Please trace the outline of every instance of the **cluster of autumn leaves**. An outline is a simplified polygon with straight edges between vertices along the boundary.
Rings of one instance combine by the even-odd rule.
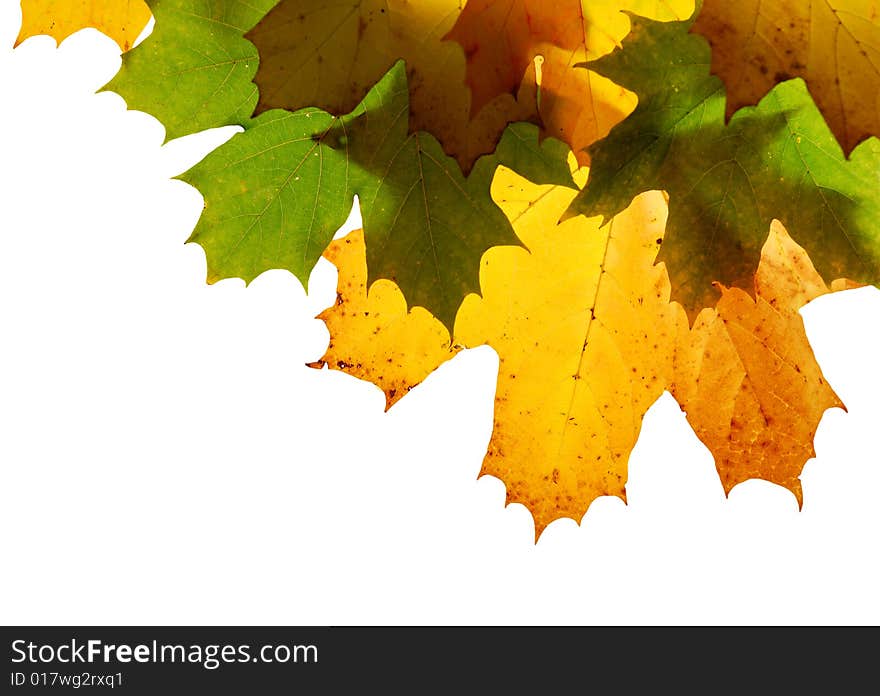
[[[674,0],[421,0],[248,0],[77,0],[24,0],[21,38],[46,31],[60,39],[80,27],[95,26],[117,40],[125,53],[121,70],[106,88],[163,121],[169,139],[220,125],[240,124],[242,131],[182,176],[205,197],[205,209],[191,238],[206,250],[210,280],[253,277],[270,268],[287,268],[304,282],[322,254],[339,268],[337,302],[320,315],[332,336],[326,353],[318,363],[373,382],[385,392],[389,407],[462,348],[490,344],[500,356],[494,427],[482,471],[505,482],[508,501],[524,503],[535,517],[536,535],[560,516],[580,520],[596,496],[625,496],[627,464],[646,410],[667,389],[713,456],[725,490],[753,477],[784,485],[801,501],[800,475],[824,410],[842,404],[822,376],[808,343],[798,310],[820,294],[880,279],[880,62],[880,19],[873,4],[848,0],[752,0],[745,2]],[[365,228],[332,242],[357,195]],[[157,23],[148,38],[128,52],[152,12]]]

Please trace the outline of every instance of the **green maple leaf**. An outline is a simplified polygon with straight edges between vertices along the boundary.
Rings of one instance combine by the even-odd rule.
[[[537,127],[525,123],[509,126],[494,154],[481,157],[466,178],[455,160],[445,155],[436,138],[424,132],[408,133],[409,102],[405,66],[401,60],[372,88],[357,109],[339,118],[316,108],[267,111],[180,178],[202,191],[206,206],[190,240],[206,249],[210,281],[235,276],[249,281],[267,269],[287,268],[305,285],[315,263],[348,215],[355,193],[359,198],[367,247],[369,279],[389,278],[398,284],[410,305],[424,306],[451,330],[457,309],[467,294],[479,292],[479,264],[482,254],[491,246],[520,244],[507,218],[490,197],[490,185],[497,165],[508,164],[541,183],[575,186],[566,162],[567,147],[550,138],[539,145]]]
[[[154,30],[142,43],[124,55],[120,72],[103,88],[119,93],[131,108],[147,112],[159,119],[164,125],[169,139],[224,125],[241,125],[248,121],[254,110],[258,97],[257,87],[251,82],[258,68],[257,48],[243,37],[279,0],[147,0],[156,22]]]
[[[591,68],[635,92],[640,100],[635,112],[589,149],[592,161],[588,185],[572,204],[567,215],[578,214],[612,216],[624,209],[639,192],[661,188],[670,195],[669,219],[658,261],[666,261],[673,288],[673,298],[682,302],[692,316],[703,307],[715,305],[714,280],[749,290],[772,219],[777,218],[809,253],[818,271],[828,280],[841,277],[876,284],[880,276],[880,142],[874,137],[859,144],[847,160],[800,78],[778,84],[754,107],[739,109],[725,125],[726,94],[722,82],[710,74],[710,50],[704,39],[688,32],[691,22],[659,23],[636,18],[622,49],[589,64]]]

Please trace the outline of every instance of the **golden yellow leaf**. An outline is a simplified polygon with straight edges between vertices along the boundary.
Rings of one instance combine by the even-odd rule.
[[[382,389],[386,397],[386,410],[422,381],[439,365],[453,357],[461,349],[451,345],[449,333],[442,323],[421,307],[415,307],[408,311],[404,296],[396,285],[388,280],[378,280],[367,290],[366,248],[362,229],[331,243],[324,255],[339,271],[336,303],[317,316],[324,321],[330,334],[330,343],[323,357],[309,366],[320,368],[325,365],[371,382]]]
[[[639,195],[630,208],[602,228],[600,218],[576,217],[557,226],[556,222],[577,192],[562,186],[536,186],[506,168],[499,168],[493,182],[493,195],[530,251],[517,247],[494,247],[484,255],[481,270],[481,296],[467,296],[455,323],[455,346],[491,345],[500,357],[493,434],[481,473],[495,475],[507,485],[507,501],[524,503],[535,517],[536,537],[553,520],[567,516],[579,521],[595,498],[604,494],[624,498],[628,456],[638,437],[642,416],[671,380],[673,347],[678,325],[687,323],[681,307],[669,304],[669,286],[664,268],[653,266],[668,210],[661,192]],[[391,282],[379,281],[365,294],[366,271],[361,237],[354,235],[346,242],[335,242],[329,257],[339,269],[339,301],[322,315],[331,334],[331,347],[319,363],[370,380],[385,390],[389,405],[455,353],[441,324],[417,308],[408,313],[402,297]],[[577,174],[578,184],[584,185],[585,170]]]
[[[813,438],[825,409],[844,406],[824,378],[812,352],[798,309],[829,289],[816,272],[805,251],[794,242],[781,224],[774,220],[756,275],[754,299],[741,289],[719,287],[722,295],[715,308],[702,310],[691,330],[683,330],[678,338],[675,360],[675,378],[672,390],[699,439],[712,451],[725,492],[747,479],[761,478],[788,488],[802,505],[802,493],[799,476],[807,460],[814,456]]]
[[[605,0],[598,2],[583,0],[565,0],[561,3],[539,2],[535,0],[470,0],[447,37],[461,44],[468,59],[467,82],[474,96],[472,111],[476,112],[498,95],[514,90],[522,82],[540,84],[539,114],[546,134],[568,143],[583,165],[589,161],[584,149],[607,134],[614,125],[625,118],[636,106],[636,96],[597,74],[577,65],[610,53],[630,30],[628,12],[664,21],[683,19],[693,14],[694,0]],[[542,59],[538,75],[532,65],[537,56]]]
[[[577,217],[556,225],[576,192],[560,187],[536,186],[507,170],[499,170],[493,183],[493,197],[505,211],[528,250],[500,246],[486,252],[481,273],[482,298],[467,297],[456,320],[456,340],[469,347],[486,342],[497,351],[500,361],[493,432],[481,473],[496,476],[507,485],[507,501],[523,503],[534,515],[537,536],[553,520],[567,516],[579,522],[594,499],[607,494],[625,499],[628,457],[638,437],[643,415],[664,390],[671,376],[672,350],[678,325],[687,322],[680,307],[669,303],[669,283],[664,269],[653,265],[666,220],[667,204],[661,192],[642,193],[626,210],[603,227],[600,218]]]
[[[805,2],[801,0],[705,0],[693,29],[706,37],[712,47],[712,69],[726,82],[728,116],[742,106],[754,104],[777,83],[793,77],[802,77],[832,130],[847,152],[868,135],[880,135],[880,5],[872,0],[824,0],[820,2]]]
[[[93,27],[115,40],[123,51],[129,50],[149,21],[151,13],[144,0],[21,0],[22,26],[15,45],[34,35],[49,34],[59,43],[72,34],[84,28]]]
[[[825,381],[810,348],[798,309],[829,290],[802,249],[774,221],[755,279],[755,300],[741,289],[719,287],[722,295],[715,308],[704,310],[690,329],[682,306],[669,302],[670,286],[664,266],[653,265],[666,223],[666,198],[659,192],[644,193],[603,228],[600,219],[580,216],[555,224],[576,193],[564,187],[537,186],[500,167],[491,191],[526,247],[494,247],[483,256],[480,281],[482,296],[469,295],[458,312],[453,349],[442,325],[421,309],[408,310],[394,284],[380,280],[367,292],[364,247],[360,232],[334,244],[328,256],[340,270],[338,304],[322,314],[331,333],[331,345],[321,363],[377,383],[385,392],[389,406],[463,346],[491,345],[500,356],[493,431],[481,473],[496,476],[506,484],[508,502],[521,502],[533,513],[537,537],[551,521],[565,516],[579,521],[594,499],[607,494],[625,499],[628,457],[638,438],[643,415],[666,387],[673,392],[698,436],[712,453],[726,493],[746,479],[761,478],[787,487],[802,502],[799,474],[813,452],[813,438],[825,409],[844,406]],[[832,290],[854,286],[846,281],[835,281]],[[583,169],[576,178],[583,185]]]

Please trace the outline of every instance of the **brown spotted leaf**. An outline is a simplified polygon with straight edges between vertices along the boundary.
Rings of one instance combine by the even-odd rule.
[[[438,366],[453,357],[461,348],[451,346],[449,333],[445,326],[422,307],[408,308],[401,290],[392,281],[381,279],[368,286],[366,251],[363,230],[357,230],[330,244],[323,256],[339,269],[336,303],[317,316],[326,323],[331,342],[322,358],[309,366],[319,368],[325,365],[371,382],[381,388],[386,397],[386,410],[422,381]]]
[[[811,300],[829,291],[802,248],[795,244],[780,223],[774,221],[762,254],[755,281],[755,299],[741,289],[719,286],[722,296],[714,309],[706,309],[698,316],[692,329],[679,334],[675,359],[675,378],[672,390],[698,437],[711,450],[726,494],[737,484],[752,478],[764,479],[788,488],[802,504],[802,492],[799,477],[805,462],[815,455],[812,443],[820,420],[826,409],[844,406],[824,378],[812,352],[798,310]]]
[[[846,152],[870,135],[880,135],[880,5],[872,0],[824,0],[813,2],[798,0],[703,0],[702,8],[693,29],[707,38],[712,47],[712,70],[725,81],[728,96],[727,111],[728,117],[743,106],[756,104],[776,83],[795,77],[803,77],[814,100]]]
[[[673,344],[678,327],[687,322],[680,307],[669,303],[670,286],[664,268],[653,265],[668,213],[664,196],[656,191],[636,197],[631,206],[603,226],[601,218],[576,217],[557,225],[557,220],[575,194],[572,190],[534,185],[507,170],[496,175],[492,193],[528,249],[496,248],[486,252],[481,273],[482,298],[468,296],[456,320],[455,340],[469,347],[484,343],[494,347],[500,358],[493,432],[481,473],[499,477],[507,486],[507,501],[525,504],[535,518],[536,536],[551,522],[564,516],[579,521],[597,496],[616,496],[625,500],[628,458],[639,436],[642,418],[671,378]]]

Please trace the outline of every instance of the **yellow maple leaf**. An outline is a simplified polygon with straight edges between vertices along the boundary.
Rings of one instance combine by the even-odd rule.
[[[406,300],[397,286],[389,280],[378,280],[367,290],[366,249],[362,230],[357,230],[331,243],[323,256],[339,269],[337,301],[317,317],[325,322],[330,335],[330,342],[324,356],[309,366],[320,368],[326,365],[376,384],[386,395],[386,410],[422,381],[437,367],[454,356],[461,348],[451,345],[449,333],[443,324],[423,308],[417,306],[408,311]]]
[[[481,270],[482,298],[472,294],[464,302],[455,321],[455,349],[441,324],[418,307],[408,312],[402,297],[390,281],[377,281],[367,293],[364,251],[359,236],[335,244],[328,255],[339,268],[338,303],[322,313],[331,334],[331,346],[316,367],[324,364],[379,384],[390,404],[453,355],[458,346],[491,345],[500,357],[493,433],[481,474],[495,475],[507,485],[508,501],[524,503],[534,515],[537,536],[552,520],[567,516],[579,521],[595,498],[603,494],[625,498],[627,459],[638,437],[642,415],[662,392],[671,377],[673,345],[678,326],[686,321],[680,307],[669,304],[669,285],[664,269],[652,266],[666,219],[666,201],[659,191],[641,195],[627,210],[603,227],[600,218],[575,218],[558,225],[556,221],[577,192],[565,187],[536,186],[508,169],[499,168],[492,184],[493,197],[511,219],[516,232],[529,249],[496,246],[484,255]],[[577,174],[582,186],[586,171]]]
[[[507,485],[507,501],[524,503],[534,516],[537,536],[552,521],[566,516],[579,521],[595,498],[607,494],[625,499],[628,457],[638,437],[643,415],[663,391],[671,374],[673,345],[678,325],[686,321],[680,307],[669,304],[669,284],[664,269],[653,265],[666,220],[666,201],[659,191],[640,195],[629,208],[602,227],[600,218],[578,217],[555,224],[576,193],[561,187],[536,186],[512,172],[500,169],[493,183],[493,196],[510,218],[517,233],[529,250],[499,246],[486,252],[481,272],[482,298],[468,296],[459,311],[455,329],[456,340],[470,347],[485,343],[496,349],[500,361],[493,432],[481,473],[495,475]]]
[[[390,281],[377,281],[367,293],[365,255],[361,233],[335,243],[327,255],[339,268],[339,302],[323,313],[332,339],[322,363],[379,384],[390,405],[461,348],[489,344],[499,355],[493,432],[481,471],[505,482],[508,502],[522,502],[533,514],[537,536],[552,521],[565,516],[579,521],[595,498],[606,494],[626,499],[627,461],[639,435],[643,414],[666,388],[674,394],[699,438],[710,449],[726,493],[743,480],[759,478],[787,487],[802,502],[799,476],[806,461],[814,455],[813,438],[825,409],[844,406],[826,382],[810,348],[798,309],[829,290],[806,255],[774,221],[755,279],[755,299],[740,289],[719,287],[722,295],[715,308],[702,311],[691,329],[681,305],[669,302],[669,280],[663,265],[653,265],[668,214],[665,196],[656,191],[643,194],[604,227],[599,218],[576,217],[556,224],[576,192],[563,187],[536,186],[503,167],[498,169],[491,191],[526,247],[494,247],[484,254],[481,270],[481,296],[469,295],[457,313],[453,348],[442,324],[418,307],[408,312],[402,296]],[[855,286],[847,281],[834,281],[832,291]],[[583,186],[586,170],[575,173],[578,184]]]
[[[22,25],[15,43],[17,45],[29,37],[42,34],[49,34],[59,43],[75,32],[90,27],[97,29],[117,42],[123,52],[129,50],[149,21],[151,13],[144,0],[21,0]]]
[[[726,0],[704,0],[693,29],[707,38],[712,47],[712,68],[725,82],[728,96],[727,109],[728,116],[741,107],[757,103],[775,84],[793,77],[804,78],[814,99],[845,150],[849,151],[860,141],[870,135],[880,135],[880,8],[877,3],[860,0],[826,0],[814,3],[797,0],[749,0],[737,2]]]
[[[799,476],[807,460],[814,456],[813,439],[821,417],[828,408],[844,406],[824,378],[812,352],[798,310],[814,298],[829,291],[802,248],[793,241],[781,224],[774,220],[756,275],[754,299],[741,289],[720,287],[722,295],[715,308],[702,310],[691,330],[680,333],[675,356],[675,377],[672,390],[699,439],[711,450],[726,494],[737,484],[752,478],[765,479],[790,489],[801,505],[803,499]]]

